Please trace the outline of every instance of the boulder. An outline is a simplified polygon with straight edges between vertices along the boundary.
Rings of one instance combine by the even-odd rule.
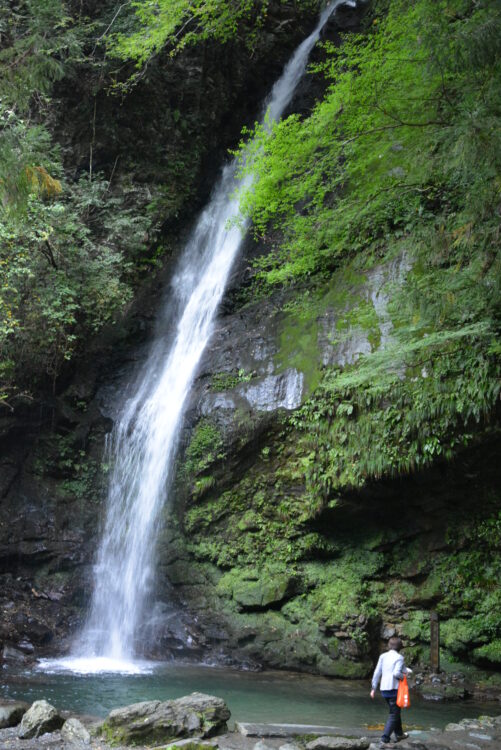
[[[163,702],[157,701],[148,701],[113,710],[108,716],[101,729],[102,734],[108,741],[130,745],[162,743],[176,738],[195,737],[205,738],[225,732],[227,728],[226,723],[231,713],[222,699],[201,693],[193,693],[180,699]]]
[[[0,701],[0,729],[2,729],[17,726],[20,722],[23,716],[29,707],[29,704],[21,701]]]
[[[295,592],[297,588],[297,577],[286,573],[277,574],[271,579],[267,576],[263,576],[257,580],[250,580],[242,579],[236,582],[233,588],[233,597],[240,607],[245,610],[265,609],[271,605],[275,605],[290,598]]]
[[[419,688],[423,698],[430,701],[462,700],[467,697],[467,692],[464,685],[456,685],[445,683],[435,682],[437,683],[426,683],[420,686]]]
[[[367,750],[370,745],[370,741],[367,737],[357,738],[325,736],[326,737],[320,737],[310,742],[306,746],[306,750]]]
[[[63,725],[61,731],[62,738],[66,741],[75,744],[81,744],[90,745],[90,733],[78,719],[74,718],[69,718]]]
[[[253,750],[273,750],[272,746],[271,746],[267,744],[262,740],[260,740],[253,746]]]
[[[45,733],[51,732],[61,728],[64,721],[55,708],[45,700],[40,700],[33,703],[31,707],[27,710],[22,719],[18,732],[18,737],[22,739],[27,739],[40,736]]]
[[[28,640],[24,639],[17,644],[20,651],[26,654],[31,655],[33,654],[35,649],[32,643]]]
[[[20,650],[10,646],[4,646],[2,653],[2,660],[9,662],[15,662],[22,663],[26,661],[26,657],[24,653]]]

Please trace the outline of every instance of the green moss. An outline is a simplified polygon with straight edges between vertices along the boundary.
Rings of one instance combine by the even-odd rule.
[[[404,620],[401,626],[401,633],[404,638],[412,641],[425,642],[429,640],[430,624],[430,617],[429,612],[419,610],[408,613],[408,619]]]
[[[242,517],[238,522],[237,526],[241,532],[258,531],[261,527],[263,523],[263,519],[257,514],[254,511],[250,510],[244,513]]]
[[[346,659],[330,659],[325,656],[320,656],[317,660],[317,667],[321,673],[331,677],[335,677],[345,679],[362,679],[367,677],[372,665],[367,662],[358,662]]]
[[[254,377],[254,373],[248,373],[243,369],[239,369],[238,371],[234,370],[230,372],[226,372],[213,373],[211,376],[211,390],[216,391],[216,392],[229,390],[235,387],[241,383],[249,382]]]
[[[489,643],[477,648],[473,652],[473,656],[476,661],[487,661],[496,666],[501,664],[501,639],[497,639]]]
[[[185,452],[185,460],[182,469],[182,474],[187,477],[192,477],[202,473],[206,469],[215,461],[224,458],[223,445],[223,439],[217,427],[211,420],[204,418],[199,421],[193,431],[191,437],[190,442]]]
[[[293,367],[305,375],[306,393],[312,393],[321,381],[323,368],[319,337],[326,337],[326,344],[334,345],[341,343],[356,330],[363,331],[373,348],[378,348],[380,341],[380,323],[372,302],[367,299],[367,290],[363,271],[374,263],[370,256],[364,259],[364,270],[360,266],[362,261],[359,259],[339,269],[332,281],[302,294],[295,295],[294,300],[286,306],[284,314],[278,318],[277,326],[278,334],[278,347],[275,362],[278,371]],[[335,319],[335,327],[329,332],[327,325],[331,319]]]
[[[205,475],[196,479],[194,484],[193,491],[193,497],[197,498],[203,495],[215,485],[215,481],[214,477]]]
[[[468,652],[471,648],[473,643],[478,640],[478,634],[472,621],[458,618],[453,618],[441,623],[440,632],[440,639],[442,644],[454,654],[460,654]]]
[[[304,375],[306,392],[312,392],[319,383],[321,366],[319,361],[320,357],[318,347],[318,322],[313,318],[299,322],[295,315],[289,315],[282,321],[278,344],[278,353],[276,359],[276,363],[278,371],[293,367]]]
[[[429,558],[423,554],[421,539],[416,539],[399,543],[397,548],[394,551],[394,561],[389,572],[402,577],[413,577],[425,573],[429,570],[430,564]]]
[[[227,496],[224,494],[202,505],[198,505],[187,510],[184,519],[184,526],[186,531],[191,533],[197,531],[209,529],[215,522],[220,520],[231,511],[227,504]]]
[[[112,727],[105,722],[99,727],[98,734],[104,738],[107,743],[113,747],[117,747],[126,744],[135,744],[128,741],[127,733],[119,728]]]
[[[370,593],[370,587],[366,581],[383,565],[383,556],[379,553],[362,550],[358,553],[351,552],[327,566],[315,563],[305,565],[306,580],[311,582],[315,587],[308,599],[317,622],[324,622],[330,626],[341,626],[346,620],[363,613],[371,616],[373,603]]]
[[[476,659],[472,650],[500,637],[500,605],[495,590],[501,572],[490,545],[496,545],[496,519],[474,523],[470,514],[456,515],[457,525],[450,532],[451,540],[462,540],[459,552],[447,551],[445,538],[441,550],[423,554],[423,536],[402,542],[401,530],[373,523],[342,530],[336,526],[337,512],[344,521],[343,504],[357,501],[353,493],[344,492],[360,468],[361,450],[356,424],[362,422],[362,437],[373,442],[379,433],[372,430],[378,419],[387,428],[385,450],[391,448],[391,433],[402,428],[399,407],[390,400],[383,409],[377,399],[362,407],[348,397],[333,402],[329,391],[319,411],[299,411],[289,423],[275,425],[236,476],[225,477],[225,492],[218,491],[219,478],[211,491],[209,500],[188,508],[184,523],[190,538],[188,549],[198,561],[212,563],[223,574],[215,587],[214,607],[236,632],[247,626],[258,632],[245,648],[249,658],[266,659],[268,664],[293,668],[301,664],[325,674],[360,677],[369,669],[368,646],[380,622],[394,622],[405,640],[407,657],[415,663],[429,660],[429,607],[438,608],[444,629],[443,654]],[[271,559],[305,582],[283,600],[270,590],[276,574],[265,569]],[[336,490],[319,491],[319,443],[325,447],[325,463],[344,462],[344,467],[337,477]],[[465,638],[458,644],[451,643],[446,623],[453,613],[468,626]],[[280,617],[271,626],[260,609],[280,606]],[[273,636],[280,632],[285,644],[278,654]],[[409,615],[396,623],[395,609]],[[322,662],[320,647],[332,650]],[[303,644],[298,643],[293,630],[302,632]],[[346,633],[340,641],[333,635],[338,629]],[[491,541],[484,545],[481,528]],[[346,648],[349,657],[345,660],[342,649]],[[381,449],[376,439],[373,451]],[[483,502],[482,513],[488,512]]]
[[[234,568],[223,575],[218,584],[217,589],[218,593],[225,597],[232,598],[234,588],[239,585],[242,581],[258,581],[258,576],[254,568],[242,569]]]
[[[406,661],[408,665],[426,664],[430,664],[430,648],[422,645],[409,646],[406,643],[404,652]]]
[[[279,564],[269,563],[259,571],[254,568],[235,568],[222,576],[218,583],[217,589],[219,594],[227,598],[231,598],[240,606],[247,609],[264,608],[290,597],[297,588],[298,580],[295,572]]]
[[[416,588],[412,598],[413,600],[421,603],[430,605],[442,599],[443,593],[443,581],[440,572],[436,570],[432,570],[426,580]],[[429,559],[427,563],[429,566]]]

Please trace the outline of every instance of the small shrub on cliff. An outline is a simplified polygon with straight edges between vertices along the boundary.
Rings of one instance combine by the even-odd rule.
[[[182,469],[183,475],[187,478],[193,478],[200,474],[215,461],[221,459],[224,455],[222,451],[223,445],[223,439],[216,425],[208,419],[201,419],[197,424],[193,431],[190,441],[185,453],[185,461]],[[211,487],[214,481],[208,477],[198,479],[206,485],[208,480]]]

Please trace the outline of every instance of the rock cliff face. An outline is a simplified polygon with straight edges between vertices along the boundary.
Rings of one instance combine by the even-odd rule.
[[[500,445],[494,436],[454,460],[406,477],[367,482],[363,488],[343,491],[320,509],[309,494],[304,481],[305,449],[294,426],[294,416],[327,363],[343,366],[375,345],[382,347],[391,340],[392,323],[387,310],[388,297],[412,269],[402,255],[359,276],[349,265],[321,291],[315,319],[302,319],[282,297],[229,308],[218,321],[210,349],[204,357],[192,401],[184,452],[179,462],[177,495],[160,545],[160,569],[202,633],[201,641],[215,656],[249,664],[311,671],[333,676],[367,677],[384,640],[396,633],[404,639],[409,661],[429,663],[429,612],[438,608],[442,617],[442,653],[444,662],[456,663],[456,671],[493,666],[482,648],[488,637],[464,603],[477,585],[468,566],[495,564],[496,551],[478,543],[477,534],[497,506],[495,454]],[[375,314],[367,327],[349,327],[350,313],[368,303]],[[490,672],[476,673],[476,693],[494,691],[498,682]],[[474,689],[468,681],[454,692],[456,697]],[[489,603],[476,601],[481,610]]]
[[[489,587],[498,556],[488,521],[499,511],[499,442],[493,429],[451,463],[438,462],[429,470],[404,477],[367,482],[359,489],[344,489],[319,507],[304,482],[309,450],[297,431],[298,410],[317,385],[325,366],[343,366],[391,341],[393,323],[387,307],[395,288],[403,286],[413,266],[405,254],[362,269],[347,263],[316,292],[314,311],[307,314],[286,291],[260,300],[248,299],[249,257],[267,250],[249,241],[228,290],[188,406],[173,500],[165,511],[159,544],[157,587],[143,635],[146,651],[160,657],[179,654],[240,664],[304,670],[332,676],[366,677],[384,639],[396,633],[406,640],[408,661],[428,660],[429,611],[438,608],[441,613],[443,656],[468,676],[473,667],[476,693],[494,691],[500,684],[492,670],[501,662],[501,648],[489,640]],[[4,615],[0,632],[5,658],[18,660],[65,650],[81,622],[90,591],[92,565],[106,484],[105,441],[133,370],[143,361],[164,278],[170,272],[167,260],[164,272],[145,281],[126,319],[89,346],[87,357],[68,378],[63,392],[38,404],[26,403],[0,422],[0,559],[2,563],[0,604]],[[230,60],[214,49],[197,50],[167,69],[160,60],[150,80],[141,85],[120,111],[101,93],[96,160],[120,160],[119,180],[131,173],[146,184],[165,177],[170,151],[191,153],[191,178],[177,188],[179,199],[167,213],[164,236],[174,258],[187,227],[186,219],[208,192],[210,179],[195,182],[202,172],[212,178],[225,147],[235,141],[240,124],[250,118],[263,91],[313,18],[297,18],[289,6],[279,6],[252,65],[243,52],[232,48]],[[138,142],[133,120],[143,123],[158,89],[171,97],[167,112],[182,111],[185,127],[169,121],[156,94],[154,113]],[[70,133],[60,121],[60,140],[76,148],[75,170],[86,159],[89,144],[83,128]],[[332,37],[358,20],[345,9],[328,32]],[[316,89],[304,87],[294,105],[299,110],[310,107]],[[79,92],[75,92],[76,123],[88,116]],[[485,571],[481,596],[476,594],[479,571]],[[195,122],[199,131],[196,149],[191,148]],[[352,313],[367,310],[363,323]],[[270,50],[279,50],[270,66]]]

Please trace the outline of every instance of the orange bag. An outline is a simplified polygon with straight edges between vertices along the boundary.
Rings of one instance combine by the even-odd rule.
[[[396,704],[401,708],[406,708],[410,707],[409,689],[406,676],[405,675],[399,684]]]

